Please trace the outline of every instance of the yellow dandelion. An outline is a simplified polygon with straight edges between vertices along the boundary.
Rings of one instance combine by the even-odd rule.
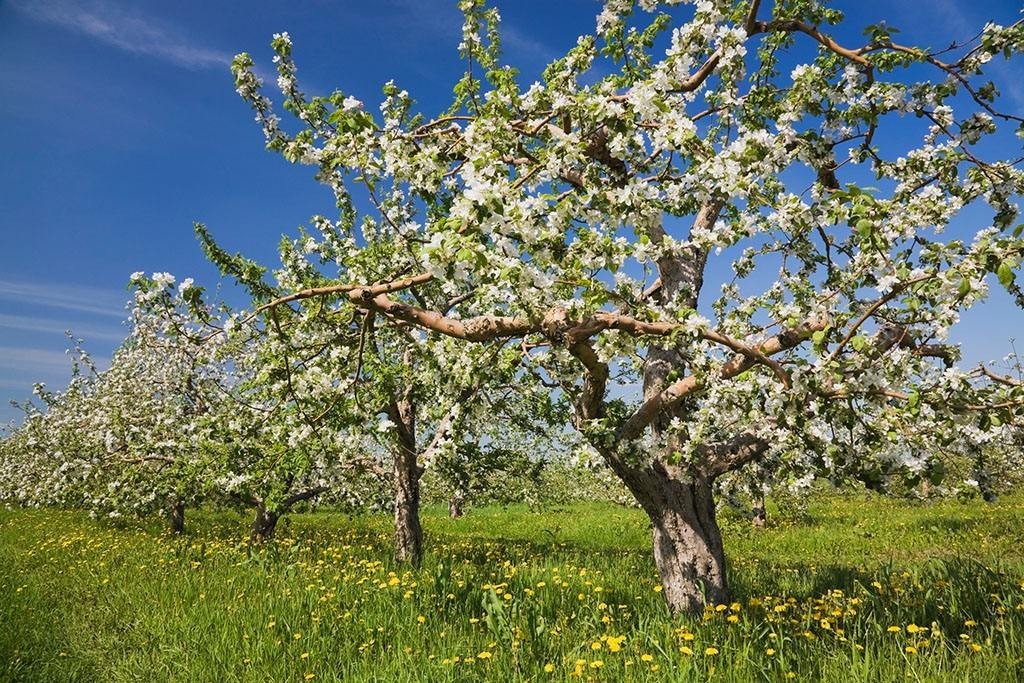
[[[719,654],[719,650],[717,648],[713,647],[707,647],[705,651],[705,655],[712,656]]]
[[[576,659],[573,670],[572,675],[576,677],[582,676],[582,674],[586,667],[586,660],[580,659]]]
[[[651,654],[646,653],[642,653],[640,657],[641,661],[646,662],[652,662],[654,658]]]
[[[488,659],[492,657],[493,656],[491,652],[487,651],[483,651],[477,654],[477,658],[482,659]]]
[[[544,667],[544,672],[549,673],[550,673],[554,672],[555,668],[555,666],[551,663],[546,663]]]

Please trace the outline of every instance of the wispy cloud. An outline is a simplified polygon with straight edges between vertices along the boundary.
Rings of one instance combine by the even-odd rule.
[[[0,346],[0,368],[17,370],[21,374],[37,377],[59,375],[70,375],[72,364],[72,359],[70,355],[64,352],[24,347],[12,347]],[[108,358],[93,358],[93,362],[99,367],[104,367],[110,363]],[[5,379],[6,382],[12,382],[16,380]]]
[[[107,289],[66,284],[21,282],[0,280],[0,301],[4,300],[29,305],[37,305],[99,315],[121,318],[126,318],[125,305],[128,298],[127,293],[120,293]]]
[[[85,35],[115,48],[132,53],[147,55],[186,69],[222,68],[231,62],[231,57],[228,53],[196,45],[187,38],[182,31],[124,7],[115,6],[101,0],[13,0],[7,5],[22,14],[36,20],[58,26],[69,31]]]
[[[962,40],[974,35],[984,26],[985,21],[977,17],[970,17],[965,13],[963,5],[952,0],[936,0],[932,7],[942,18],[943,22],[956,32],[955,38]],[[986,68],[996,72],[999,77],[997,85],[1013,102],[1018,107],[1024,108],[1024,87],[1021,87],[1020,73],[1010,67],[1000,57],[989,62]],[[1019,17],[1011,16],[1010,21],[1015,20]]]
[[[56,334],[62,334],[66,331],[70,330],[76,338],[82,338],[88,341],[122,341],[128,332],[114,327],[99,327],[88,325],[70,324],[65,320],[60,320],[27,316],[0,314],[0,329],[9,329]]]
[[[532,60],[546,64],[558,57],[558,53],[554,48],[539,41],[529,36],[523,32],[505,23],[500,30],[504,46],[517,55],[528,60]]]

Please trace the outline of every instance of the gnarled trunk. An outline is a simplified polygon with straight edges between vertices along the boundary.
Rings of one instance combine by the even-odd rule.
[[[620,468],[619,474],[647,513],[652,524],[654,558],[661,579],[663,596],[673,616],[684,613],[701,614],[705,605],[725,602],[728,598],[726,567],[721,532],[716,520],[712,475],[695,475],[656,457],[652,465],[639,469],[630,467]],[[649,396],[663,387],[667,373],[685,366],[677,350],[654,347],[649,351],[645,373],[645,395]],[[664,440],[667,452],[678,447],[668,429],[668,423],[673,417],[684,420],[687,416],[684,407],[680,407],[662,415],[651,424],[652,433],[656,440]]]
[[[168,509],[168,515],[169,523],[172,533],[176,535],[180,535],[184,532],[185,516],[185,503],[176,499],[170,502]]]
[[[626,482],[651,520],[654,558],[661,580],[664,598],[673,616],[684,613],[701,614],[705,605],[723,603],[728,600],[726,565],[721,533],[717,523],[711,481],[703,478],[688,483],[662,467],[657,466],[631,472]]]
[[[416,453],[403,448],[395,454],[394,463],[395,487],[394,495],[395,557],[397,561],[410,563],[415,567],[419,567],[422,557],[423,533],[419,517],[419,483],[421,471],[416,461]]]
[[[274,535],[279,517],[279,513],[268,509],[263,503],[258,503],[256,509],[256,514],[253,523],[250,536],[250,543],[262,543],[272,538]]]

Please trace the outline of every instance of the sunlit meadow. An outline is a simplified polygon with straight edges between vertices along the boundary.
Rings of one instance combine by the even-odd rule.
[[[113,527],[74,512],[0,511],[0,679],[16,681],[210,681],[735,680],[848,680],[1013,681],[1024,675],[1024,618],[1023,499],[1015,497],[993,505],[957,503],[909,504],[870,498],[817,499],[805,513],[771,507],[769,528],[760,531],[728,516],[724,523],[734,587],[734,602],[709,607],[701,619],[671,619],[661,599],[642,512],[602,503],[580,504],[537,512],[523,507],[474,509],[462,519],[450,520],[437,508],[426,514],[429,551],[422,570],[412,571],[391,564],[388,518],[321,513],[291,516],[274,542],[257,551],[245,544],[245,519],[225,512],[193,515],[185,538],[169,537],[159,522]]]

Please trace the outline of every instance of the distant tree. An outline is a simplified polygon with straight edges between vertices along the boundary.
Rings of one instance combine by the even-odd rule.
[[[208,409],[211,401],[195,355],[188,348],[162,337],[156,320],[135,309],[129,334],[113,355],[110,368],[100,373],[78,342],[72,350],[75,363],[71,384],[62,392],[50,392],[37,385],[42,407],[27,406],[26,420],[3,444],[7,481],[0,483],[0,496],[5,494],[20,504],[73,506],[111,517],[161,510],[166,513],[173,533],[183,532],[185,507],[198,501],[205,494],[197,433],[199,419]]]

